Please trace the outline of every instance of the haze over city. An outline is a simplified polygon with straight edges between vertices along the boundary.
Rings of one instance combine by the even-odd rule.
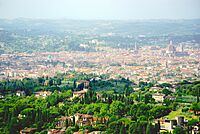
[[[0,0],[0,134],[200,134],[200,0]]]
[[[47,19],[88,19],[93,20],[91,19],[120,20],[124,20],[147,19],[195,19],[200,18],[200,0],[0,0],[0,18],[30,18],[34,19],[38,18]]]

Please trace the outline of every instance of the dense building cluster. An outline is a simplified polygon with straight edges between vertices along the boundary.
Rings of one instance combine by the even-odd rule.
[[[146,81],[152,81],[152,80],[160,82],[177,82],[183,79],[194,80],[199,78],[200,74],[200,64],[199,66],[200,58],[200,54],[199,50],[190,47],[186,45],[181,44],[180,47],[177,47],[170,42],[169,46],[166,48],[161,48],[157,46],[151,47],[142,47],[138,48],[136,44],[134,50],[120,49],[115,49],[107,47],[97,47],[98,51],[94,52],[76,52],[78,51],[70,52],[65,51],[61,52],[56,52],[36,53],[28,54],[24,53],[8,54],[4,54],[0,55],[1,62],[0,67],[0,79],[22,79],[26,77],[37,78],[37,77],[48,76],[50,77],[55,75],[58,73],[64,73],[70,70],[89,74],[91,73],[99,75],[104,74],[110,74],[112,78],[117,78],[120,76],[128,78],[137,82],[141,80]]]

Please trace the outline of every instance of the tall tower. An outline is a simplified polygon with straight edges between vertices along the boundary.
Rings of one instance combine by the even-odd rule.
[[[165,64],[165,68],[168,68],[168,61],[166,61]]]
[[[173,45],[172,40],[170,40],[170,44],[168,45]]]
[[[139,49],[137,47],[136,41],[135,43],[135,50]]]
[[[166,59],[165,64],[165,72],[168,73],[169,66],[168,65],[168,61]]]
[[[172,41],[170,41],[170,42],[167,49],[166,53],[167,53],[169,57],[170,55],[170,57],[175,55],[176,51],[176,49],[174,45],[173,46]]]
[[[182,52],[184,52],[184,48],[183,44],[180,45],[181,51]]]

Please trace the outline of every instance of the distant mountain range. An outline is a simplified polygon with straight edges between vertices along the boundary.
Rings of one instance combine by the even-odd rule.
[[[0,52],[4,53],[16,51],[26,51],[30,52],[37,51],[49,51],[72,50],[70,46],[75,46],[73,50],[79,50],[78,46],[82,43],[87,43],[91,40],[95,39],[102,42],[105,42],[101,45],[107,45],[113,47],[132,48],[135,42],[140,45],[166,45],[171,39],[175,43],[186,42],[190,42],[193,44],[200,43],[200,19],[190,20],[147,20],[125,21],[121,21],[115,20],[111,21],[103,20],[46,20],[18,19],[10,20],[0,19]]]

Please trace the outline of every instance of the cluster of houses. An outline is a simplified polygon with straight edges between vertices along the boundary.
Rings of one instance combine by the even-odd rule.
[[[35,93],[35,97],[40,98],[46,98],[46,97],[51,95],[53,93],[50,91],[38,91],[36,92]],[[23,97],[27,96],[26,95],[25,91],[20,91],[19,89],[16,93],[16,96]]]
[[[160,131],[167,131],[172,133],[176,127],[185,128],[188,121],[189,120],[184,119],[184,117],[182,116],[179,116],[175,117],[175,119],[161,119],[155,120],[155,123],[158,123],[160,127]],[[193,125],[191,129],[191,133],[194,134],[199,134],[200,130],[200,123],[196,123],[198,124]]]
[[[74,123],[79,126],[94,126],[98,123],[102,123],[104,124],[107,120],[108,122],[108,118],[101,118],[93,117],[93,116],[88,114],[84,114],[76,113],[77,114],[73,114],[75,115],[73,116],[62,117],[57,119],[56,128],[62,128],[67,127],[66,124],[69,126],[70,126]]]
[[[50,91],[38,91],[36,92],[35,93],[35,97],[40,98],[46,98],[46,97],[51,95],[53,93]],[[26,95],[24,91],[17,91],[16,94],[16,96],[25,97]]]
[[[94,116],[87,114],[83,114],[77,113],[75,114],[73,115],[75,116],[69,116],[58,118],[56,122],[56,129],[54,129],[48,130],[48,134],[60,134],[65,132],[66,128],[75,124],[80,127],[83,126],[96,126],[98,124],[106,124],[106,121],[108,121],[108,118],[104,118],[92,117]],[[100,133],[100,131],[96,131],[90,132],[87,130],[86,131],[85,129],[84,134],[96,134]],[[74,134],[79,134],[79,132],[75,132]],[[81,132],[82,134],[82,131]]]
[[[56,125],[55,129],[50,129],[48,130],[48,134],[64,134],[66,132],[66,128],[71,126],[76,125],[80,127],[83,126],[96,126],[98,124],[106,124],[106,122],[110,119],[108,118],[104,118],[92,117],[94,116],[87,114],[83,114],[77,113],[72,116],[68,116],[62,117],[57,119],[55,125]],[[38,129],[34,128],[27,128],[25,129],[20,131],[20,134],[33,134]],[[89,132],[87,129],[86,131],[85,129],[84,134],[98,134],[102,131],[97,131]],[[77,134],[81,133],[82,134],[82,130],[81,132],[76,132],[73,134]]]

